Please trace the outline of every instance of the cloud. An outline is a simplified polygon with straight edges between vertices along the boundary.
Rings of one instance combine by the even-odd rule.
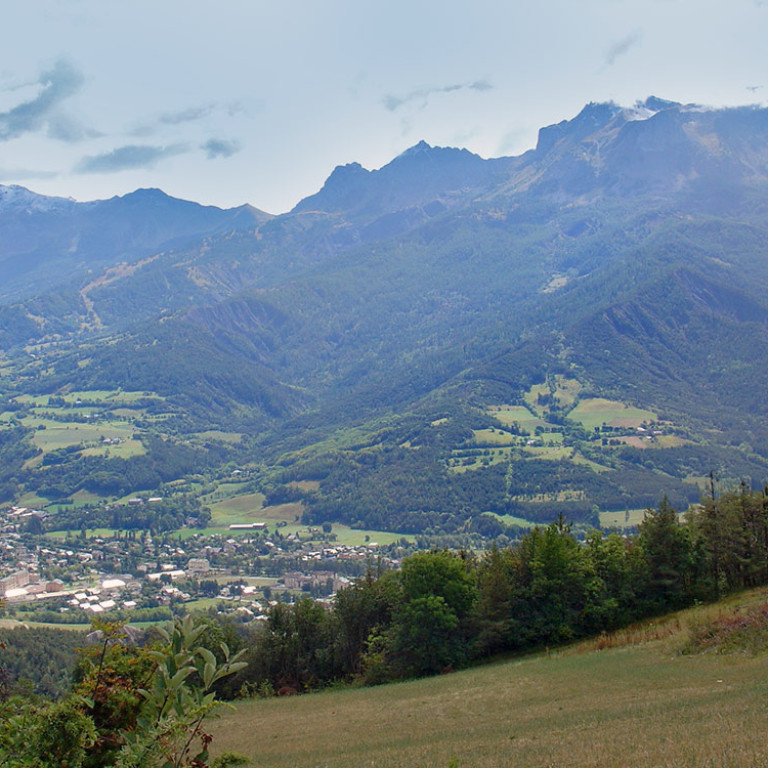
[[[624,55],[633,47],[640,42],[642,35],[640,31],[636,30],[631,34],[614,43],[609,48],[606,53],[604,62],[606,66],[613,66],[618,58]]]
[[[67,60],[61,58],[49,70],[42,73],[34,85],[39,88],[38,94],[30,100],[19,104],[8,111],[0,113],[0,141],[7,141],[29,133],[34,133],[46,129],[49,136],[62,141],[75,142],[96,134],[60,111],[60,105],[79,91],[84,81],[82,73]]]
[[[486,91],[494,87],[488,82],[483,80],[466,83],[454,84],[445,86],[420,89],[414,91],[404,96],[400,97],[392,95],[386,95],[382,100],[385,107],[390,111],[394,111],[407,104],[415,101],[420,102],[420,109],[425,108],[428,104],[430,97],[435,94],[449,93],[463,90]]]
[[[213,159],[219,157],[229,157],[240,151],[240,144],[236,141],[217,139],[212,139],[201,145],[201,149],[205,150],[208,159]]]
[[[210,115],[214,110],[216,105],[203,105],[201,106],[188,108],[188,109],[173,113],[167,113],[160,116],[159,122],[168,125],[176,125],[188,122],[194,122]]]
[[[177,112],[165,113],[156,118],[152,118],[152,122],[142,124],[132,129],[129,133],[129,135],[140,137],[155,135],[166,126],[176,126],[201,120],[213,113],[217,108],[217,104],[204,104],[206,105],[194,106]]]
[[[108,153],[83,157],[73,170],[77,174],[100,173],[115,173],[120,171],[154,167],[160,161],[168,157],[188,152],[189,148],[185,145],[176,144],[168,147],[129,145],[117,148]]]

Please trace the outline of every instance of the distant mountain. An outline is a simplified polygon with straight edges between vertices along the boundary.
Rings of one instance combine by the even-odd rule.
[[[541,129],[536,148],[516,158],[483,159],[468,151],[420,143],[374,172],[355,163],[335,168],[322,189],[277,218],[246,207],[224,211],[171,199],[154,189],[87,205],[41,197],[20,188],[0,188],[0,345],[5,353],[4,395],[123,388],[157,393],[174,405],[168,435],[223,428],[247,434],[242,456],[263,466],[259,482],[271,498],[299,498],[313,521],[330,519],[402,530],[461,532],[483,512],[545,520],[560,511],[594,523],[596,511],[654,504],[664,492],[681,505],[699,497],[705,477],[761,485],[768,477],[768,404],[764,400],[768,352],[768,109],[712,109],[651,98],[628,109],[614,104],[588,104],[575,118]]]
[[[0,185],[0,266],[3,276],[0,298],[7,300],[31,293],[77,276],[112,267],[121,262],[133,263],[175,242],[218,232],[254,228],[269,219],[269,215],[249,206],[226,210],[175,199],[156,189],[143,189],[124,196],[101,201],[78,203],[72,200],[39,196],[21,187]]]

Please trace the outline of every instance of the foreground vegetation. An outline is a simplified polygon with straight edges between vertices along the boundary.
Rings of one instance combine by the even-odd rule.
[[[214,750],[236,750],[263,768],[356,768],[361,765],[379,768],[500,768],[589,768],[618,765],[628,768],[760,767],[768,762],[768,748],[764,736],[768,722],[768,688],[765,681],[766,629],[763,625],[762,648],[756,655],[731,647],[732,652],[680,653],[694,633],[716,625],[719,615],[730,620],[743,614],[750,602],[764,603],[768,594],[762,590],[743,594],[729,603],[694,609],[568,648],[560,653],[541,653],[433,678],[366,689],[345,689],[309,696],[239,702],[212,725]]]
[[[332,613],[307,599],[272,607],[264,627],[248,644],[248,667],[233,679],[233,692],[296,693],[350,680],[373,684],[451,671],[498,654],[561,646],[577,639],[592,636],[746,588],[768,584],[768,495],[742,490],[705,503],[683,522],[667,502],[648,512],[637,537],[605,536],[596,530],[580,543],[562,519],[544,528],[534,528],[516,544],[504,549],[494,548],[483,557],[444,551],[420,552],[404,559],[401,570],[369,575],[338,594]]]
[[[653,765],[751,765],[768,752],[750,733],[724,748],[734,712],[757,731],[757,719],[767,720],[765,705],[754,711],[766,688],[752,659],[768,649],[768,614],[760,592],[724,616],[700,607],[695,615],[631,625],[687,605],[768,583],[768,494],[742,491],[708,501],[682,521],[666,501],[646,515],[636,538],[595,533],[580,543],[563,520],[528,532],[518,544],[477,558],[469,552],[423,551],[404,559],[401,570],[369,575],[338,594],[331,612],[308,598],[272,605],[265,624],[254,631],[210,619],[186,617],[142,647],[134,647],[132,634],[105,625],[101,645],[91,646],[77,667],[74,687],[57,702],[37,702],[6,678],[1,699],[0,756],[8,766],[48,765],[93,766],[208,766],[210,735],[201,727],[217,697],[273,699],[273,703],[250,703],[237,711],[246,719],[271,711],[288,724],[277,727],[268,763],[263,760],[264,732],[235,719],[221,742],[268,765],[346,765],[363,758],[375,765],[613,765],[622,750],[633,750]],[[380,698],[353,688],[454,671],[487,658],[497,662],[473,671],[385,689]],[[315,697],[325,716],[302,715],[304,704],[282,705],[275,697],[341,685],[351,688]],[[719,713],[718,726],[683,752],[678,751],[693,711],[698,719]],[[535,651],[540,655],[508,665],[498,663],[499,653]],[[326,756],[318,758],[319,728],[335,735]],[[553,656],[552,649],[589,636],[590,643]],[[616,736],[607,747],[593,738],[596,727]],[[650,750],[639,728],[652,728],[659,744]],[[365,731],[353,744],[338,737],[351,728]],[[711,661],[722,654],[737,654],[738,662]],[[229,649],[236,650],[243,661],[231,664]],[[735,689],[741,698],[733,708],[728,702]],[[602,650],[599,662],[583,651]],[[632,726],[632,737],[618,731]],[[564,761],[574,753],[581,762]]]

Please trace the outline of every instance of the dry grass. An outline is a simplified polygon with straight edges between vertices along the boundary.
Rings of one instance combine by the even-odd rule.
[[[351,689],[293,698],[241,702],[214,725],[214,748],[242,752],[263,768],[340,768],[493,767],[642,768],[747,767],[768,765],[768,689],[766,655],[680,655],[689,623],[724,608],[685,613],[619,633],[615,641],[582,646],[552,656],[538,655],[436,678],[369,689]]]

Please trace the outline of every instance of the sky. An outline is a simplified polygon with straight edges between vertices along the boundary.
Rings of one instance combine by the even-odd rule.
[[[535,146],[538,128],[574,117],[586,103],[612,101],[627,107],[651,95],[682,102],[714,106],[766,104],[768,97],[768,0],[390,0],[386,3],[357,0],[37,0],[7,2],[0,4],[0,184],[19,184],[39,193],[85,200],[110,198],[143,187],[158,187],[173,196],[225,208],[247,203],[274,214],[290,210],[299,200],[317,191],[336,166],[354,162],[375,170],[421,140],[436,146],[464,147],[484,157],[518,155]]]

